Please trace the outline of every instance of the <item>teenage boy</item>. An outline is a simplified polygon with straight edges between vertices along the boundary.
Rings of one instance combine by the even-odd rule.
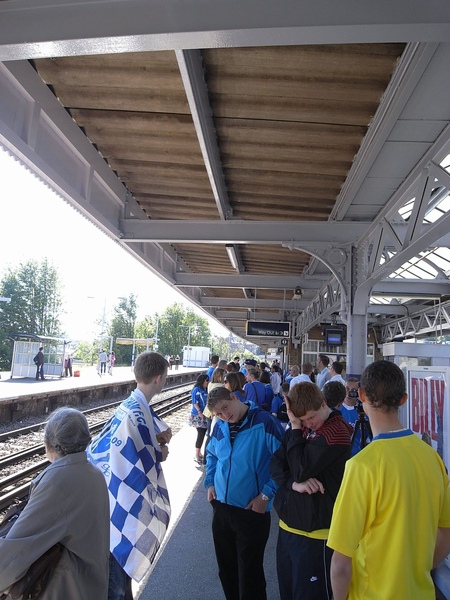
[[[261,407],[265,404],[265,400],[266,394],[265,385],[259,381],[259,377],[260,373],[258,369],[254,367],[249,367],[245,376],[247,382],[244,386],[243,390],[244,389],[246,401],[254,403],[254,405]]]
[[[223,386],[210,391],[207,407],[218,419],[206,450],[206,475],[204,484],[208,491],[207,497],[213,508],[212,531],[220,579],[227,600],[266,600],[266,583],[263,566],[264,553],[270,530],[270,512],[277,487],[270,477],[270,460],[280,444],[284,432],[281,424],[267,412],[258,407],[243,402]]]
[[[171,437],[171,430],[154,412],[150,405],[152,398],[161,391],[165,383],[169,364],[162,355],[155,352],[142,352],[137,359],[133,370],[138,385],[127,400],[122,402],[101,432],[91,443],[87,450],[89,460],[103,472],[108,485],[110,504],[110,547],[111,551],[108,600],[128,600],[132,598],[131,578],[138,582],[142,580],[153,560],[165,534],[170,516],[170,503],[161,464],[168,455],[167,444]]]
[[[277,548],[277,571],[281,600],[331,600],[332,595],[329,572],[332,552],[326,545],[333,507],[343,475],[345,463],[350,456],[351,448],[351,429],[339,412],[328,407],[321,391],[314,383],[301,382],[292,388],[286,401],[291,428],[287,430],[282,444],[273,457],[271,465],[271,476],[280,487],[275,497],[274,506],[280,518]]]
[[[327,405],[331,408],[341,409],[340,408],[344,401],[346,396],[346,387],[341,382],[337,381],[329,381],[324,387],[322,391],[324,395]]]
[[[390,361],[374,362],[366,368],[361,377],[359,395],[370,421],[374,437],[371,443],[347,463],[341,488],[335,505],[328,544],[334,550],[331,571],[334,600],[355,600],[361,598],[391,600],[402,598],[431,600],[436,597],[430,571],[450,552],[450,503],[449,482],[444,465],[435,450],[422,441],[409,429],[404,428],[398,417],[398,410],[407,400],[405,379],[400,368]]]
[[[211,381],[213,372],[217,368],[220,358],[218,355],[212,355],[210,360],[211,364],[206,373],[208,377],[209,381]]]

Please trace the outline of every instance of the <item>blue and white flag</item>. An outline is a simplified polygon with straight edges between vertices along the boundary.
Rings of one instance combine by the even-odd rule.
[[[110,549],[116,559],[129,576],[139,583],[149,568],[161,544],[167,529],[170,517],[170,507],[169,498],[161,465],[162,455],[155,435],[169,428],[149,406],[143,393],[136,389],[128,399],[122,403],[100,433],[91,443],[87,450],[88,460],[103,471],[108,485],[110,505],[111,532]]]

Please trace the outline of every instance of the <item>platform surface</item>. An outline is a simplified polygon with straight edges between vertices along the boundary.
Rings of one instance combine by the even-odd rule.
[[[164,471],[171,501],[172,511],[171,525],[163,546],[156,559],[149,574],[139,587],[135,586],[135,598],[141,600],[152,600],[156,598],[192,600],[221,600],[225,598],[220,583],[213,545],[211,527],[212,511],[207,500],[206,490],[203,486],[204,470],[193,461],[196,432],[194,428],[186,426],[175,435],[170,444],[170,454],[164,466]],[[279,600],[279,596],[276,572],[275,553],[278,524],[276,513],[272,510],[272,523],[271,532],[265,555],[265,571],[267,583],[267,600]]]

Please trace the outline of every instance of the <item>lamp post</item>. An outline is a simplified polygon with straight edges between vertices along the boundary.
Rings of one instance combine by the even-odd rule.
[[[156,352],[158,349],[158,345],[159,337],[158,339],[159,325],[160,318],[161,317],[157,316],[156,321],[155,331],[154,344],[153,348]],[[145,315],[146,318],[150,319],[153,317],[150,315]]]
[[[158,349],[158,342],[159,322],[159,317],[158,315],[156,322],[155,340],[154,349],[156,352]]]
[[[190,347],[190,344],[191,330],[195,330],[197,329],[197,325],[186,326],[182,325],[181,327],[186,328],[188,328],[188,347]]]

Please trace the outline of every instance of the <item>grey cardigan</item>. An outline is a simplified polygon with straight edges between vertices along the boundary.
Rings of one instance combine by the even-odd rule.
[[[84,451],[57,459],[34,479],[28,504],[6,537],[0,540],[0,590],[5,589],[20,578],[34,561],[55,543],[60,542],[64,547],[63,555],[41,600],[106,600],[108,587],[109,535],[110,529],[108,492],[103,474],[88,462]]]

